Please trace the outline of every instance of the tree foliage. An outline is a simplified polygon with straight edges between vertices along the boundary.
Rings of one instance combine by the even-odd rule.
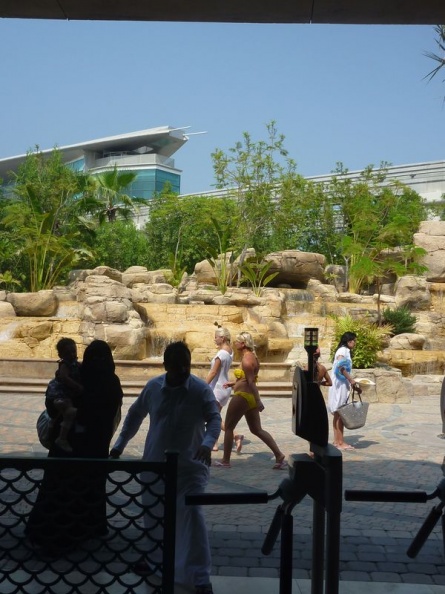
[[[413,245],[413,235],[417,230],[426,213],[423,199],[414,191],[397,181],[392,182],[387,179],[387,166],[383,163],[377,171],[371,165],[362,172],[358,181],[351,178],[346,170],[340,164],[326,191],[326,196],[333,210],[331,218],[337,238],[332,240],[335,247],[334,263],[346,263],[348,270],[350,292],[359,292],[364,284],[375,282],[379,287],[386,274],[391,272],[399,276],[411,272],[420,272],[421,268],[417,261],[424,253]]]
[[[233,279],[233,264],[237,254],[231,244],[231,226],[226,222],[220,224],[215,218],[211,217],[211,223],[215,232],[216,242],[209,243],[201,240],[198,244],[203,248],[206,258],[213,270],[216,278],[216,287],[224,294],[231,283]]]
[[[107,221],[112,223],[119,219],[130,220],[137,210],[137,205],[147,205],[144,199],[136,197],[130,197],[125,191],[137,177],[136,173],[129,171],[118,171],[116,164],[113,169],[93,176],[89,176],[89,196],[91,200],[89,206],[89,212],[96,216],[100,225]]]
[[[132,266],[148,266],[149,252],[148,238],[145,232],[137,229],[132,221],[126,221],[118,220],[111,224],[106,224],[99,226],[95,233],[93,245],[94,254],[91,266],[107,265],[118,270],[123,271]]]
[[[391,335],[396,335],[404,333],[414,333],[417,320],[416,318],[406,306],[401,306],[393,309],[387,308],[383,312],[383,318],[384,322],[392,327]]]
[[[283,217],[278,220],[276,216],[277,212],[285,212],[289,215],[292,211],[289,200],[290,194],[280,192],[283,181],[295,175],[296,166],[284,146],[285,135],[278,133],[275,122],[271,121],[267,126],[267,140],[254,141],[248,132],[243,132],[242,139],[226,152],[218,148],[211,154],[217,188],[226,190],[228,195],[236,204],[236,222],[233,239],[235,247],[241,252],[252,246],[258,252],[267,252],[277,245],[276,240],[281,233],[281,242],[290,238],[282,225]]]
[[[62,162],[60,152],[56,149],[47,157],[37,150],[30,152],[22,165],[14,176],[12,192],[7,198],[2,210],[3,244],[14,242],[15,248],[13,255],[8,248],[9,258],[16,258],[19,273],[24,290],[36,291],[52,287],[70,269],[89,259],[91,255],[83,245],[81,230],[83,226],[79,217],[82,207],[82,199],[86,181],[85,177],[65,167]],[[2,270],[6,263],[2,261]]]
[[[208,257],[205,246],[218,246],[218,236],[211,219],[230,230],[234,228],[234,223],[236,208],[232,200],[218,198],[195,196],[180,198],[166,187],[164,191],[154,196],[149,202],[149,221],[146,226],[149,248],[149,263],[152,268],[168,268],[171,261],[171,255],[174,254],[176,265],[181,269],[185,267],[189,273],[193,272],[196,263]]]
[[[126,191],[135,177],[134,173],[114,169],[94,177],[76,172],[65,166],[57,149],[45,156],[37,150],[31,152],[13,179],[13,189],[0,200],[0,274],[11,271],[23,290],[35,290],[52,286],[70,268],[88,262],[106,264],[122,270],[138,263],[152,269],[171,268],[173,282],[179,283],[184,271],[191,273],[198,261],[208,258],[219,271],[223,291],[231,281],[230,261],[239,256],[239,285],[247,248],[254,248],[257,254],[290,249],[322,253],[329,263],[346,265],[351,291],[358,292],[371,285],[379,294],[388,276],[422,272],[419,262],[422,252],[413,245],[413,235],[426,217],[426,207],[419,195],[399,182],[388,179],[386,163],[375,169],[371,165],[356,179],[340,163],[329,182],[319,183],[304,179],[298,172],[285,147],[285,136],[278,132],[274,120],[266,126],[266,139],[254,141],[249,133],[244,132],[241,140],[226,152],[216,148],[212,156],[217,187],[226,191],[225,196],[197,196],[179,197],[167,186],[148,202],[128,196]],[[124,220],[134,215],[140,202],[148,206],[149,220],[144,231],[139,231]],[[259,280],[252,269],[246,275]]]
[[[338,256],[338,235],[336,227],[336,220],[338,216],[337,209],[327,196],[323,184],[306,180],[298,175],[288,175],[281,185],[281,196],[274,216],[278,224],[274,236],[275,241],[274,250],[297,249],[307,252],[316,252],[325,255],[328,262],[335,262]]]

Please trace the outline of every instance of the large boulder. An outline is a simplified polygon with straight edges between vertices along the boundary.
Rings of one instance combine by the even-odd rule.
[[[324,275],[329,284],[333,285],[338,292],[345,292],[347,288],[347,276],[346,267],[340,265],[330,264],[326,266]]]
[[[408,350],[404,349],[398,350],[392,348],[386,349],[378,355],[378,360],[385,364],[400,370],[403,376],[407,377],[419,374],[443,374],[445,369],[445,357],[443,351],[421,350]]]
[[[217,281],[214,269],[208,261],[205,260],[200,262],[196,263],[194,270],[194,275],[198,284],[207,284],[212,285],[216,287]]]
[[[95,337],[106,341],[110,346],[112,350],[114,358],[123,360],[130,359],[140,360],[146,357],[146,330],[143,328],[133,328],[129,325],[115,324],[105,324],[97,327],[97,331]]]
[[[391,338],[389,342],[389,347],[393,349],[406,350],[423,350],[426,340],[426,339],[423,335],[412,333],[401,333]]]
[[[324,281],[324,271],[326,259],[323,255],[315,253],[309,253],[296,250],[287,250],[271,253],[265,256],[264,261],[272,263],[268,272],[270,274],[277,272],[277,275],[270,284],[270,286],[276,286],[283,284],[298,288],[306,288],[308,282],[312,279]]]
[[[149,284],[151,279],[150,273],[146,267],[140,266],[133,266],[125,270],[122,274],[122,283],[128,287],[132,287],[136,284]]]
[[[105,276],[120,283],[122,282],[122,274],[119,270],[112,268],[108,266],[99,266],[94,269],[90,272],[93,275]]]
[[[167,283],[168,279],[171,275],[171,271],[164,269],[153,271],[148,271],[147,267],[139,266],[132,266],[124,271],[122,274],[122,283],[128,287],[133,287],[139,284],[145,284],[149,285],[154,284],[162,284]]]
[[[445,221],[423,221],[420,225],[418,233],[414,234],[414,243],[428,252],[421,258],[421,263],[427,267],[425,274],[427,280],[433,282],[445,282]]]
[[[314,296],[318,298],[322,301],[328,302],[336,302],[338,299],[338,293],[336,285],[324,284],[318,280],[312,279],[307,283],[307,290],[311,292]]]
[[[429,308],[431,303],[431,296],[426,278],[420,276],[408,275],[398,279],[395,288],[395,303],[397,307],[406,307],[412,310],[425,310]]]
[[[145,302],[156,303],[169,303],[174,304],[177,298],[178,290],[171,285],[163,282],[164,283],[149,284],[137,283],[132,285],[131,292],[131,299],[133,303],[141,303]]]
[[[198,284],[211,285],[216,286],[218,283],[217,275],[222,276],[222,267],[228,276],[227,275],[229,285],[236,277],[238,269],[238,262],[230,262],[231,256],[231,252],[224,255],[220,255],[212,266],[208,260],[206,260],[199,262],[195,265],[194,275]]]
[[[124,286],[121,282],[114,280],[107,276],[95,275],[89,275],[84,281],[78,284],[77,293],[77,297],[78,301],[85,302],[93,298],[100,298],[105,301],[110,300],[121,300],[125,299],[129,301],[131,300],[131,293],[130,289]]]
[[[410,384],[403,379],[401,371],[397,369],[389,370],[380,369],[376,368],[374,371],[374,379],[376,384],[375,389],[378,401],[384,403],[406,403],[411,401],[412,391]],[[358,377],[361,370],[356,370],[356,376]]]
[[[17,316],[28,317],[46,317],[55,315],[58,305],[57,298],[52,290],[41,290],[41,291],[30,293],[16,293],[12,292],[7,295],[7,301],[11,303]]]
[[[6,301],[0,301],[0,317],[12,317],[16,316],[16,314],[14,308],[12,304]]]
[[[445,351],[445,315],[440,311],[435,310],[431,311],[422,312],[416,312],[415,332],[426,337],[426,341],[424,349],[432,350]]]

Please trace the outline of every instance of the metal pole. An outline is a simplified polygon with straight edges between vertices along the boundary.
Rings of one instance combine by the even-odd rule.
[[[327,514],[327,528],[326,533],[327,547],[326,570],[326,585],[325,594],[338,594],[339,590],[339,562],[340,540],[340,513],[335,511]]]
[[[312,569],[311,590],[311,594],[323,594],[324,562],[324,552],[325,540],[324,536],[325,532],[325,515],[324,506],[314,499],[313,504],[313,528],[312,551]]]
[[[342,457],[341,452],[329,445],[327,448],[327,454],[325,458],[325,497],[327,516],[326,538],[327,544],[325,587],[325,594],[338,594],[339,590],[339,570],[340,548],[340,520],[342,508],[342,486],[343,480],[342,473]]]
[[[166,451],[166,458],[167,466],[165,476],[165,496],[164,537],[163,560],[162,587],[162,591],[166,594],[174,594],[175,586],[175,571],[176,529],[176,514],[177,484],[178,452]]]
[[[280,564],[280,581],[279,594],[292,594],[292,581],[293,559],[293,517],[290,512],[286,512],[282,517],[281,535]]]

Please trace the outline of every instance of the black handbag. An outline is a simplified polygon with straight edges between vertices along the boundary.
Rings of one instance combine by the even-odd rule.
[[[363,402],[358,384],[354,384],[351,388],[348,398],[345,404],[339,407],[337,411],[342,420],[345,427],[350,430],[359,429],[365,425],[369,406],[369,402]],[[358,400],[354,398],[356,393],[358,396]]]

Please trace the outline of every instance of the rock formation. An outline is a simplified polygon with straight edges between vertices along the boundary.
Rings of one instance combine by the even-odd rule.
[[[292,365],[307,359],[302,342],[303,329],[307,326],[319,327],[320,344],[325,361],[329,359],[333,330],[333,321],[330,315],[366,316],[372,320],[377,319],[377,295],[358,295],[344,292],[344,278],[340,267],[324,269],[325,261],[322,255],[288,250],[266,256],[278,274],[275,280],[276,287],[264,287],[259,297],[247,287],[229,287],[223,295],[218,289],[213,269],[202,262],[197,264],[193,275],[185,275],[178,287],[169,284],[170,273],[166,270],[150,271],[143,267],[132,267],[122,272],[103,266],[90,270],[72,271],[67,286],[31,294],[0,291],[0,358],[57,358],[55,346],[60,336],[71,336],[77,341],[80,357],[86,345],[95,338],[104,339],[111,345],[115,359],[140,360],[161,355],[166,344],[173,340],[186,340],[191,349],[194,360],[209,361],[214,352],[213,338],[214,322],[227,326],[234,336],[244,330],[252,332],[261,360]],[[435,264],[434,272],[418,276],[409,275],[386,285],[381,300],[383,307],[407,306],[417,315],[416,333],[394,337],[379,358],[382,364],[405,376],[424,373],[443,375],[445,367],[445,308],[443,302],[445,271],[441,272],[439,259]],[[422,224],[418,237],[419,242],[437,252],[445,235],[445,223]],[[432,261],[434,254],[428,252],[424,260]],[[436,237],[434,247],[430,237]]]

